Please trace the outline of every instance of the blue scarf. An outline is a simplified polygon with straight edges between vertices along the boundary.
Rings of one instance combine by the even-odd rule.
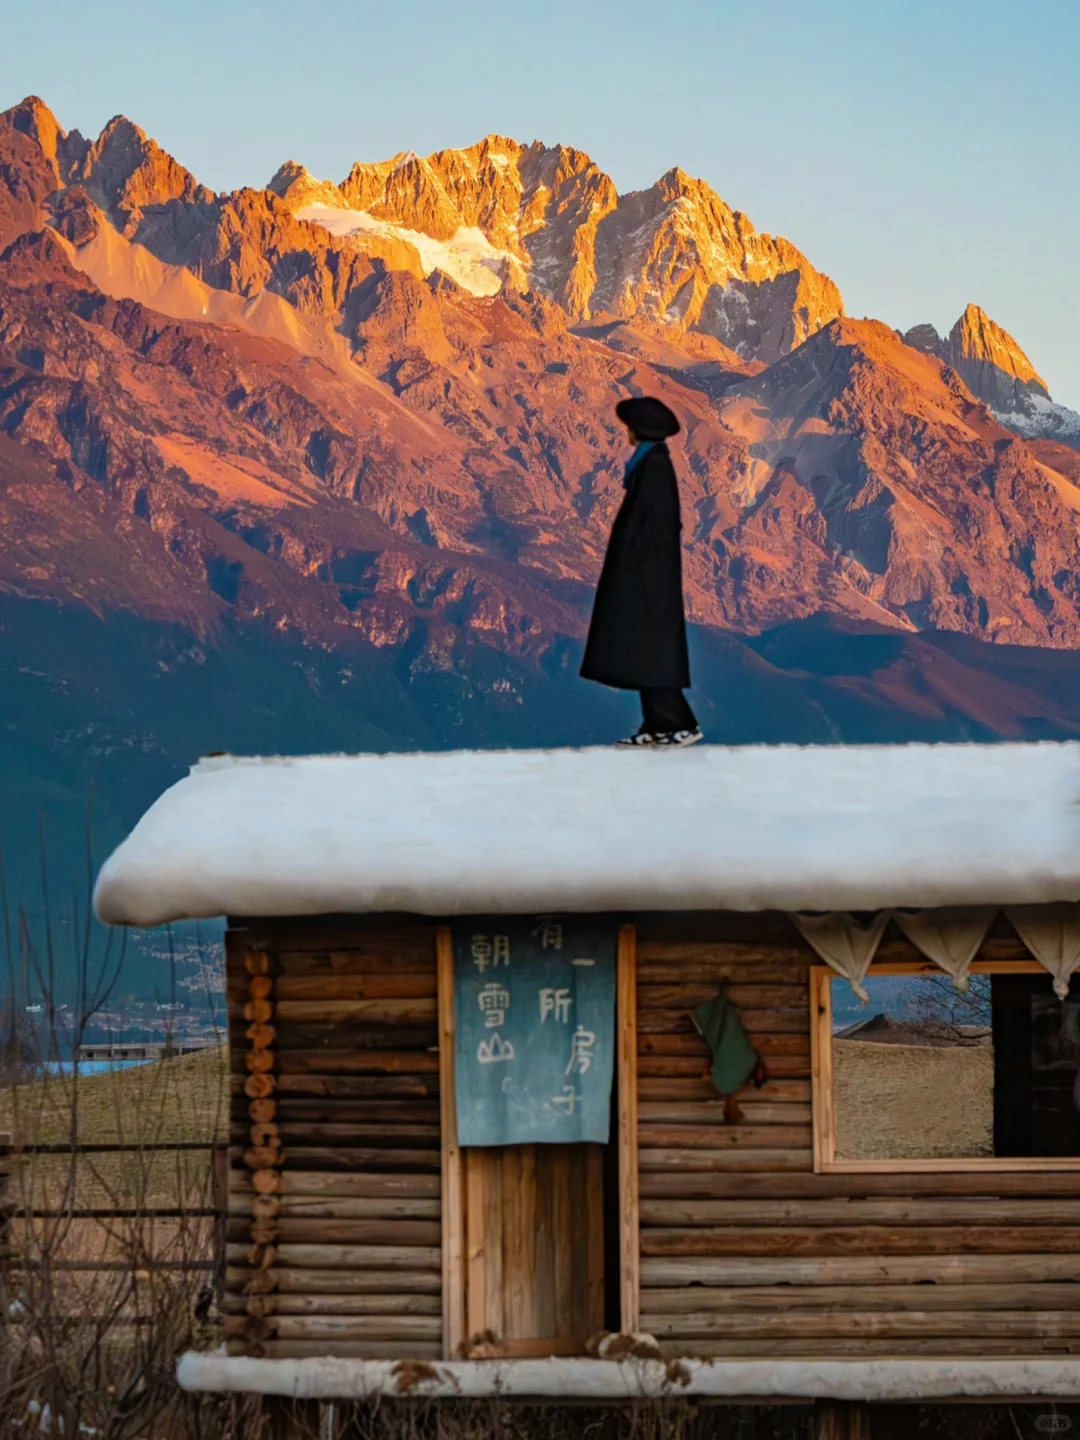
[[[632,472],[644,457],[660,441],[642,441],[637,446],[625,466],[623,483],[626,489]]]

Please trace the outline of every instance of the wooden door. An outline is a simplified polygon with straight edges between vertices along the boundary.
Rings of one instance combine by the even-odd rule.
[[[451,930],[441,926],[438,935],[443,1307],[444,1351],[447,1358],[484,1354],[527,1355],[582,1354],[589,1337],[605,1328],[605,1210],[618,1231],[621,1328],[638,1328],[638,1241],[636,969],[633,927],[621,926],[618,944],[617,1125],[609,1143],[618,1147],[618,1195],[605,1207],[603,1146],[594,1144],[534,1144],[486,1148],[461,1148],[457,1135],[454,1066],[453,948]]]
[[[591,1144],[537,1144],[462,1151],[465,1182],[466,1336],[476,1347],[507,1355],[583,1354],[586,1340],[604,1327],[604,1254],[603,1147]]]

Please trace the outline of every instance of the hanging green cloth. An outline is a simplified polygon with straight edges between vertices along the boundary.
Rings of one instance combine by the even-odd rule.
[[[693,1009],[692,1017],[696,1027],[712,1051],[713,1061],[709,1075],[720,1095],[728,1096],[739,1090],[752,1078],[759,1087],[764,1081],[764,1064],[747,1036],[737,1009],[728,997],[728,984],[725,980],[716,998]]]

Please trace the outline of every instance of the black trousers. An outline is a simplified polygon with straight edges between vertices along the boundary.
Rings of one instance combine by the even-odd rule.
[[[674,687],[654,687],[640,690],[643,714],[643,728],[649,733],[654,734],[696,729],[698,722],[682,691]]]

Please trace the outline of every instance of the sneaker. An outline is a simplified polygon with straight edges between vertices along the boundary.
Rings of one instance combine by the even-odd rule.
[[[684,730],[653,736],[653,743],[659,747],[685,748],[693,745],[703,740],[703,734],[699,727],[692,730]]]
[[[643,729],[630,736],[616,742],[616,748],[640,748],[653,747],[660,741],[660,737]]]

